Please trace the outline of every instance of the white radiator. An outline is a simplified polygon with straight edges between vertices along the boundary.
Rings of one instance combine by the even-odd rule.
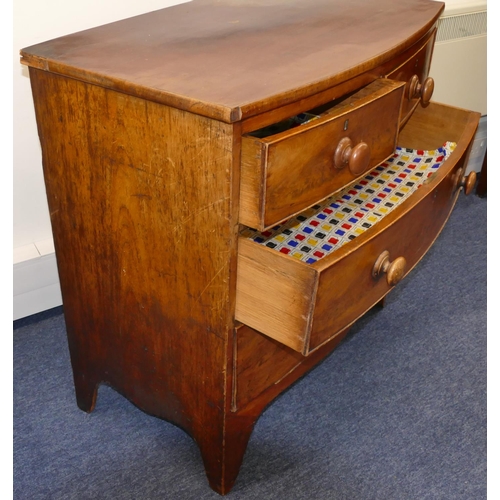
[[[467,171],[474,170],[480,172],[487,143],[487,6],[485,1],[450,0],[446,5],[445,11],[439,21],[430,75],[436,80],[433,100],[454,106],[469,109],[480,112],[482,116],[479,127],[474,140]]]

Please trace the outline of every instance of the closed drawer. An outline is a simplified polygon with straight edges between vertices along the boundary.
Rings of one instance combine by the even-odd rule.
[[[454,205],[459,189],[457,173],[463,165],[479,119],[479,114],[432,103],[426,110],[416,110],[412,118],[401,133],[401,144],[416,148],[419,143],[426,149],[438,147],[448,140],[458,144],[436,172],[424,182],[403,202],[370,228],[329,255],[310,264],[260,244],[242,236],[239,240],[236,305],[236,319],[270,337],[305,355],[312,351],[351,324],[386,295],[391,289],[425,254],[443,227]]]
[[[240,223],[262,231],[301,211],[343,187],[392,154],[396,143],[404,83],[383,79],[379,79],[363,89],[323,112],[312,121],[271,135],[266,135],[266,129],[242,137],[241,183],[240,198]]]
[[[434,30],[422,47],[415,53],[396,68],[386,75],[387,78],[401,81],[406,83],[402,105],[400,122],[403,124],[409,119],[413,111],[420,102],[423,106],[427,106],[432,96],[434,88],[434,82],[432,78],[428,78],[429,68],[430,68],[435,38],[436,30]]]

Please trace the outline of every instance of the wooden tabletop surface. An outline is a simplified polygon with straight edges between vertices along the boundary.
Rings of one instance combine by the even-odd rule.
[[[55,39],[23,49],[21,61],[25,64],[163,103],[229,122],[257,114],[317,92],[378,65],[414,43],[433,25],[444,7],[443,3],[430,0],[194,0],[189,2]]]

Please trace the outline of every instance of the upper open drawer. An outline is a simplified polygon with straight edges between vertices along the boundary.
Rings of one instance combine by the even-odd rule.
[[[344,99],[311,111],[305,115],[306,121],[300,125],[294,118],[245,135],[242,140],[240,211],[240,222],[255,229],[264,230],[318,202],[361,176],[367,170],[374,167],[392,154],[396,145],[401,105],[405,83],[388,79],[378,79],[361,90]]]

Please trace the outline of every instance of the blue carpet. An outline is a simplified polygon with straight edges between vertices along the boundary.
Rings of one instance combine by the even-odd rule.
[[[398,500],[486,500],[486,345],[487,293],[486,233],[487,199],[461,196],[446,228],[426,257],[390,295],[385,308],[371,311],[355,325],[347,338],[333,354],[277,399],[260,417],[251,438],[237,482],[228,499]],[[60,309],[15,323],[14,337],[14,499],[89,500],[217,499],[221,497],[209,489],[197,447],[184,432],[172,425],[143,413],[109,387],[101,386],[95,411],[89,416],[76,407],[63,318]]]

